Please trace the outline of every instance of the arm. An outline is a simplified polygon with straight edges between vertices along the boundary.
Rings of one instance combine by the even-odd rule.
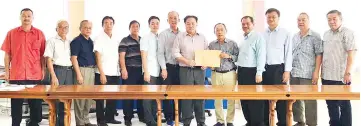
[[[149,48],[149,44],[148,37],[146,36],[140,40],[140,46],[141,56],[142,62],[142,66],[144,73],[144,81],[148,82],[149,84],[150,80],[150,75],[148,70],[147,57],[147,52]]]
[[[178,61],[181,63],[186,64],[190,66],[195,65],[194,61],[191,61],[183,57],[180,52],[180,42],[182,41],[181,38],[181,34],[178,34],[177,37],[176,37],[174,42],[172,51],[173,55],[176,59]]]
[[[256,42],[256,57],[257,65],[256,63],[257,70],[256,75],[261,76],[263,75],[261,74],[265,71],[264,67],[265,69],[266,59],[266,43],[263,37],[261,35],[258,40]]]
[[[126,52],[128,47],[126,43],[126,38],[122,38],[124,39],[120,42],[118,50],[119,54],[119,60],[121,61],[119,61],[121,69],[122,79],[127,79],[128,77],[126,66],[125,59]]]
[[[235,41],[233,44],[231,56],[231,60],[234,62],[236,62],[238,58],[239,53],[239,49],[237,44]]]
[[[344,47],[346,52],[347,50],[347,60],[346,69],[344,75],[344,83],[346,84],[350,84],[351,82],[351,78],[350,73],[351,75],[353,65],[355,52],[357,51],[357,47],[356,45],[354,33],[350,31],[348,31],[344,36]]]
[[[4,61],[5,69],[5,79],[8,83],[9,82],[10,74],[10,70],[11,54],[11,35],[10,30],[7,34],[7,35],[2,45],[1,50],[3,50],[5,53]]]
[[[292,53],[292,45],[291,36],[288,32],[287,34],[288,34],[286,39],[285,46],[285,58],[284,56],[285,60],[284,58],[285,62],[284,60],[285,64],[285,72],[290,72],[292,69],[292,62],[293,58]]]
[[[40,57],[41,61],[42,71],[43,73],[42,80],[44,79],[46,71],[46,65],[47,67],[46,63],[47,65],[46,58],[42,55],[44,55],[46,43],[45,37],[43,33],[44,32],[40,32],[40,37],[39,39],[41,43],[40,53],[41,59]]]
[[[319,72],[321,67],[322,61],[323,48],[322,41],[320,35],[317,35],[317,36],[314,43],[314,47],[316,58],[315,56],[316,65],[315,63],[315,68],[313,73],[312,82],[313,84],[317,84],[319,77]]]
[[[79,84],[83,84],[83,79],[80,69],[79,64],[77,58],[80,52],[80,48],[81,48],[80,42],[75,41],[73,40],[70,45],[71,51],[71,60],[73,67],[73,68],[75,72],[78,83]]]
[[[59,84],[53,67],[53,61],[52,61],[54,56],[55,48],[54,42],[51,39],[47,41],[46,47],[44,53],[44,57],[46,57],[46,61],[48,68],[49,73],[51,77],[51,85],[57,85]]]
[[[158,47],[157,54],[157,59],[162,70],[166,70],[166,66],[165,55],[165,45],[166,39],[165,34],[161,33],[159,36],[158,41],[158,45],[157,49]]]

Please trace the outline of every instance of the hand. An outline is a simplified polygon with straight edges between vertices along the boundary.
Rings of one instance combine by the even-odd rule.
[[[344,80],[342,81],[346,84],[349,84],[351,81],[351,75],[346,73],[344,75]]]
[[[107,83],[107,79],[105,75],[104,74],[100,74],[100,81],[102,85],[103,83],[103,85]]]
[[[82,75],[78,75],[77,78],[78,85],[79,83],[80,85],[83,84],[84,81]]]
[[[290,77],[290,72],[284,72],[283,75],[283,81],[281,82],[286,83],[289,81]]]
[[[166,79],[168,74],[166,69],[164,69],[161,71],[161,75],[164,81]]]
[[[121,74],[122,78],[123,79],[125,80],[128,79],[128,74],[127,70],[121,70],[121,71],[122,76]]]
[[[208,68],[206,66],[202,66],[201,69],[204,70]]]
[[[9,72],[6,72],[5,75],[5,79],[8,83],[9,81],[9,76],[10,78]]]
[[[195,61],[193,60],[189,60],[188,62],[188,66],[192,67],[196,65]]]
[[[312,78],[312,84],[317,85],[318,84],[319,74],[318,72],[314,72]]]
[[[58,80],[56,76],[52,76],[51,79],[51,85],[54,86],[59,85],[59,84]]]
[[[256,82],[256,83],[260,83],[264,80],[262,80],[262,76],[260,75],[256,75],[256,80],[255,78]]]
[[[150,83],[150,77],[149,73],[144,73],[144,81]]]
[[[220,55],[220,58],[230,58],[230,55],[222,52]]]

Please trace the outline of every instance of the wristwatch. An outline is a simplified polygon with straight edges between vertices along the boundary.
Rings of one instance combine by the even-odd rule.
[[[344,75],[346,75],[350,76],[352,74],[349,72]]]

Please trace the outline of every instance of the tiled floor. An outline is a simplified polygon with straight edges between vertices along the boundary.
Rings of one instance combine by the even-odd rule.
[[[319,101],[318,102],[318,122],[319,126],[327,126],[328,124],[329,117],[328,116],[327,107],[325,101],[321,100]],[[359,99],[358,101],[352,101],[353,117],[353,126],[361,126],[360,115],[361,117],[361,109],[358,107],[361,107],[361,103]],[[11,120],[10,116],[6,115],[11,112],[2,111],[0,117],[1,126],[11,126]],[[246,123],[244,118],[243,117],[242,112],[239,108],[238,110],[237,108],[235,118],[235,123],[234,121],[235,126],[241,126]],[[214,110],[212,110],[213,115],[210,117],[206,115],[206,123],[208,126],[212,126],[214,125],[216,121],[215,117]],[[139,122],[137,118],[135,118],[131,121],[133,122],[133,126],[145,126],[145,124]],[[90,118],[92,123],[96,123],[96,117],[94,113],[90,115]],[[41,126],[47,126],[49,121],[44,119],[41,123]],[[72,117],[72,126],[75,126],[75,120],[73,114]],[[117,120],[121,120],[123,123],[123,119],[122,116],[117,116],[116,118]],[[191,126],[196,126],[196,123],[194,119]],[[25,120],[24,119],[21,126],[25,126]],[[121,110],[120,109],[118,114],[123,115]],[[115,126],[117,125],[111,124],[108,126]],[[119,125],[116,126],[123,126],[123,124]],[[167,126],[164,123],[163,126]]]

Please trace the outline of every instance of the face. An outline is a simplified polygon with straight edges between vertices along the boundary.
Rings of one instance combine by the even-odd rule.
[[[133,23],[132,25],[131,23],[130,31],[132,35],[138,35],[139,31],[139,24],[137,23]]]
[[[112,19],[105,19],[103,25],[104,32],[105,31],[111,32],[113,28],[114,23]]]
[[[92,23],[90,22],[84,22],[82,25],[80,31],[81,29],[81,34],[85,35],[83,36],[88,36],[88,38],[91,34],[92,28]]]
[[[32,23],[33,17],[33,13],[30,11],[22,11],[20,19],[21,19],[21,23],[24,25],[31,25]]]
[[[152,32],[158,32],[159,28],[159,23],[160,23],[158,19],[152,19],[150,22],[149,26]]]
[[[241,21],[242,25],[242,28],[245,34],[246,33],[247,34],[253,30],[254,25],[251,20],[250,18],[245,18]]]
[[[224,26],[225,25],[219,24],[215,27],[215,31],[217,38],[217,39],[221,39],[225,38],[226,32],[226,30]]]
[[[327,15],[328,20],[328,24],[329,26],[332,30],[336,30],[341,26],[342,22],[341,17],[336,13],[332,13]]]
[[[298,28],[301,30],[305,30],[309,28],[309,20],[307,15],[303,14],[302,14],[300,15],[299,16],[297,20],[298,26]]]
[[[59,23],[57,28],[57,32],[59,36],[66,36],[68,34],[69,28],[69,24],[65,21]]]
[[[270,26],[277,26],[278,25],[279,17],[277,13],[275,12],[270,12],[272,13],[268,13],[266,14],[267,20],[267,24]]]
[[[178,14],[176,12],[172,12],[168,14],[168,20],[167,20],[170,26],[173,27],[177,27],[177,25],[180,20]]]
[[[195,18],[188,18],[186,21],[186,29],[187,33],[195,33],[196,31],[197,23]]]

